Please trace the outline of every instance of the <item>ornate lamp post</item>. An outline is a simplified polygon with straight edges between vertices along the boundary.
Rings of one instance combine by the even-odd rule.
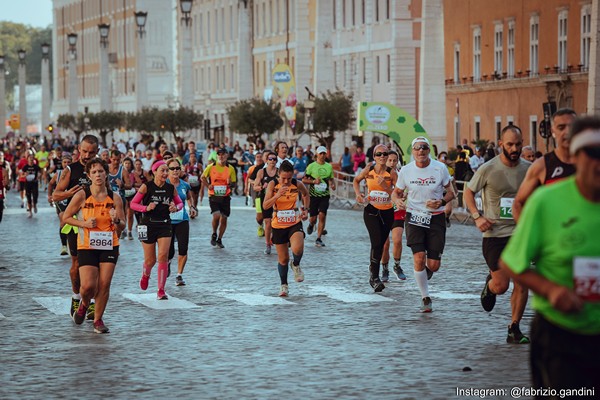
[[[192,72],[192,49],[191,26],[192,22],[191,13],[193,2],[193,0],[180,0],[180,8],[182,15],[181,21],[182,23],[182,42],[181,65],[180,85],[181,91],[181,105],[189,108],[193,108],[193,95]]]
[[[108,72],[109,68],[108,55],[108,39],[111,25],[104,23],[98,25],[100,37],[100,70],[99,68],[100,76],[100,111],[107,111],[111,110],[111,101],[109,89],[109,81]]]
[[[5,137],[6,131],[5,127],[6,115],[5,88],[5,66],[4,68],[5,56],[0,54],[0,138]]]
[[[145,26],[148,12],[139,11],[134,14],[136,20],[138,40],[138,54],[136,58],[137,62],[136,89],[136,95],[137,111],[141,110],[147,103],[148,97],[147,88],[146,63],[146,52],[144,36],[145,34]]]
[[[25,62],[26,52],[23,48],[17,51],[19,61],[18,72],[19,96],[19,112],[20,124],[19,133],[27,133],[27,115],[26,92],[26,64]]]
[[[69,46],[69,113],[74,116],[78,115],[77,114],[78,104],[78,96],[77,73],[77,56],[76,47],[78,36],[76,33],[67,34],[67,39]]]
[[[44,43],[41,45],[42,55],[41,76],[42,90],[42,99],[41,122],[42,130],[48,128],[50,121],[50,106],[51,102],[50,97],[50,57],[49,59],[50,46],[48,43]]]

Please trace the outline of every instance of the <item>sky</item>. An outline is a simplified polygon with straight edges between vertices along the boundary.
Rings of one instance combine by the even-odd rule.
[[[40,28],[45,28],[52,23],[52,0],[0,0],[0,20],[7,21],[29,25]]]

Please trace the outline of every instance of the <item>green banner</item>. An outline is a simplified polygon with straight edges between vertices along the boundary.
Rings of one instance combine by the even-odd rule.
[[[405,111],[391,104],[383,102],[358,102],[358,108],[357,131],[365,131],[378,132],[389,136],[403,151],[409,158],[411,154],[411,143],[414,138],[421,136],[429,138],[421,124],[411,115]]]

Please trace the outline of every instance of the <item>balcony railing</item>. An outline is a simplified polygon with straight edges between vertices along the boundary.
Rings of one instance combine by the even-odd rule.
[[[478,84],[511,80],[526,79],[554,75],[559,75],[583,73],[587,73],[589,68],[581,63],[575,66],[569,65],[565,68],[561,68],[557,65],[551,67],[546,65],[540,72],[533,72],[529,70],[524,71],[520,70],[516,71],[513,75],[510,75],[506,72],[494,72],[490,74],[484,74],[480,77],[468,76],[462,76],[462,78],[457,81],[453,78],[449,78],[445,80],[445,86],[454,86],[472,84]]]

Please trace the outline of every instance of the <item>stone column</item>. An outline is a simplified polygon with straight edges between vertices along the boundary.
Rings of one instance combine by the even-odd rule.
[[[26,91],[26,66],[24,62],[20,62],[18,68],[19,99],[19,107],[20,124],[19,134],[27,134],[27,114]]]
[[[50,74],[49,70],[50,66],[50,62],[48,57],[43,57],[42,60],[41,70],[42,96],[41,124],[42,132],[47,128],[50,122],[50,107],[51,103],[50,92]]]
[[[237,84],[238,100],[253,98],[253,83],[254,75],[253,71],[252,50],[251,46],[252,40],[252,3],[239,1],[238,6],[238,14],[239,18],[238,25],[238,54],[237,77]]]

